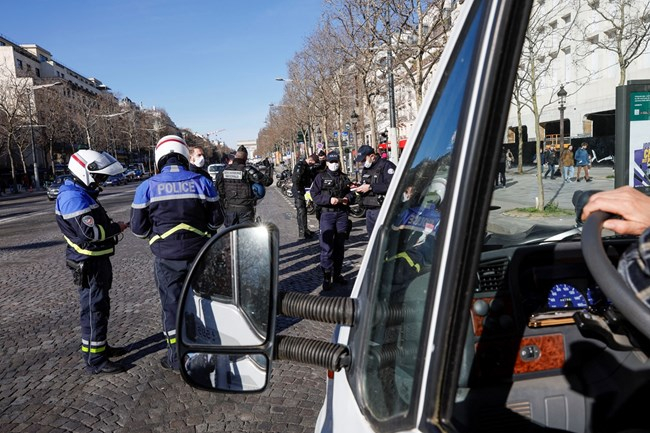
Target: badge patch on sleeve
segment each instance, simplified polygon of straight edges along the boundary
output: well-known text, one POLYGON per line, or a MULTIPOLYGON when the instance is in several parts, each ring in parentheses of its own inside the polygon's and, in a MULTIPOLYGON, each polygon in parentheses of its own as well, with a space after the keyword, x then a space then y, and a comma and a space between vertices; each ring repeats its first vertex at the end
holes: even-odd
POLYGON ((94 219, 92 216, 88 215, 82 217, 82 223, 87 226, 89 227, 93 227, 94 225, 94 219))
POLYGON ((394 169, 390 168, 387 173, 391 175, 394 174, 394 169))

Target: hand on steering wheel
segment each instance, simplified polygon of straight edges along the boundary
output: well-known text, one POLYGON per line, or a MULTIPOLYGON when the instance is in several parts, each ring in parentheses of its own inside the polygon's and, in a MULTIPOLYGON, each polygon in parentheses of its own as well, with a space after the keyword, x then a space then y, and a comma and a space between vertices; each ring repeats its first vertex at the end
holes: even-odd
MULTIPOLYGON (((614 215, 601 211, 589 212, 582 231, 582 250, 587 266, 595 280, 603 292, 632 325, 650 340, 650 290, 645 289, 650 285, 650 278, 645 285, 634 284, 632 288, 614 266, 607 255, 602 242, 601 231, 606 222, 614 215)), ((623 271, 629 279, 632 272, 636 272, 641 269, 634 270, 624 269, 623 271)), ((635 251, 629 251, 625 254, 639 254, 635 251)), ((635 262, 631 265, 638 266, 635 262)), ((636 278, 640 278, 637 273, 636 278)), ((635 281, 633 277, 630 281, 635 281)))

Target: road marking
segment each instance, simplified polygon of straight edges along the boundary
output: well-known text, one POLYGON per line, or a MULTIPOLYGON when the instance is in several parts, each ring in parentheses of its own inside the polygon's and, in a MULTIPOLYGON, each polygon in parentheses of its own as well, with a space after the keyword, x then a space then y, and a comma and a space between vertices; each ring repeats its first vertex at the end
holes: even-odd
MULTIPOLYGON (((54 215, 54 210, 52 210, 33 212, 18 216, 6 218, 0 218, 0 224, 3 224, 20 220, 36 216, 45 215, 49 214, 54 215)), ((104 199, 110 198, 133 193, 133 191, 126 191, 123 192, 112 194, 105 196, 104 199)), ((123 212, 131 208, 130 204, 126 207, 120 208, 117 212, 123 212)))

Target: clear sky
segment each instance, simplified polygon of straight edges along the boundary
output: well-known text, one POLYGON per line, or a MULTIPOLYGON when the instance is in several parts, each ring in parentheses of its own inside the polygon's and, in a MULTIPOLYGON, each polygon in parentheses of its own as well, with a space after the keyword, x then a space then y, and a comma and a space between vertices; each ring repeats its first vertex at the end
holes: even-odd
POLYGON ((116 94, 148 107, 163 107, 179 127, 185 127, 202 134, 223 129, 217 136, 233 149, 237 140, 256 139, 259 129, 263 127, 270 103, 278 103, 283 93, 283 84, 274 78, 286 76, 286 63, 305 46, 306 38, 315 30, 322 11, 321 0, 106 0, 102 1, 74 0, 11 0, 3 2, 0 23, 0 34, 17 44, 36 44, 48 50, 56 61, 85 76, 98 78, 116 94))

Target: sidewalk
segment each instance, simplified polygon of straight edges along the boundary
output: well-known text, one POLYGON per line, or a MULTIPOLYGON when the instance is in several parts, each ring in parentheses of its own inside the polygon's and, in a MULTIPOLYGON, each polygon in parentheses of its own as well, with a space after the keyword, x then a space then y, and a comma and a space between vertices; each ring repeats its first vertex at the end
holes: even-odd
MULTIPOLYGON (((539 224, 572 226, 575 222, 575 216, 549 217, 523 217, 519 218, 503 215, 505 211, 521 208, 535 207, 539 196, 535 166, 525 166, 523 174, 518 174, 515 167, 506 172, 506 188, 496 188, 493 193, 492 204, 501 208, 491 211, 487 230, 504 233, 516 233, 528 228, 533 224, 532 220, 539 224)), ((567 183, 560 177, 543 179, 544 197, 544 204, 556 203, 558 208, 574 212, 572 198, 575 191, 585 190, 609 190, 614 189, 614 168, 610 166, 595 166, 589 171, 593 182, 575 182, 567 183)))

